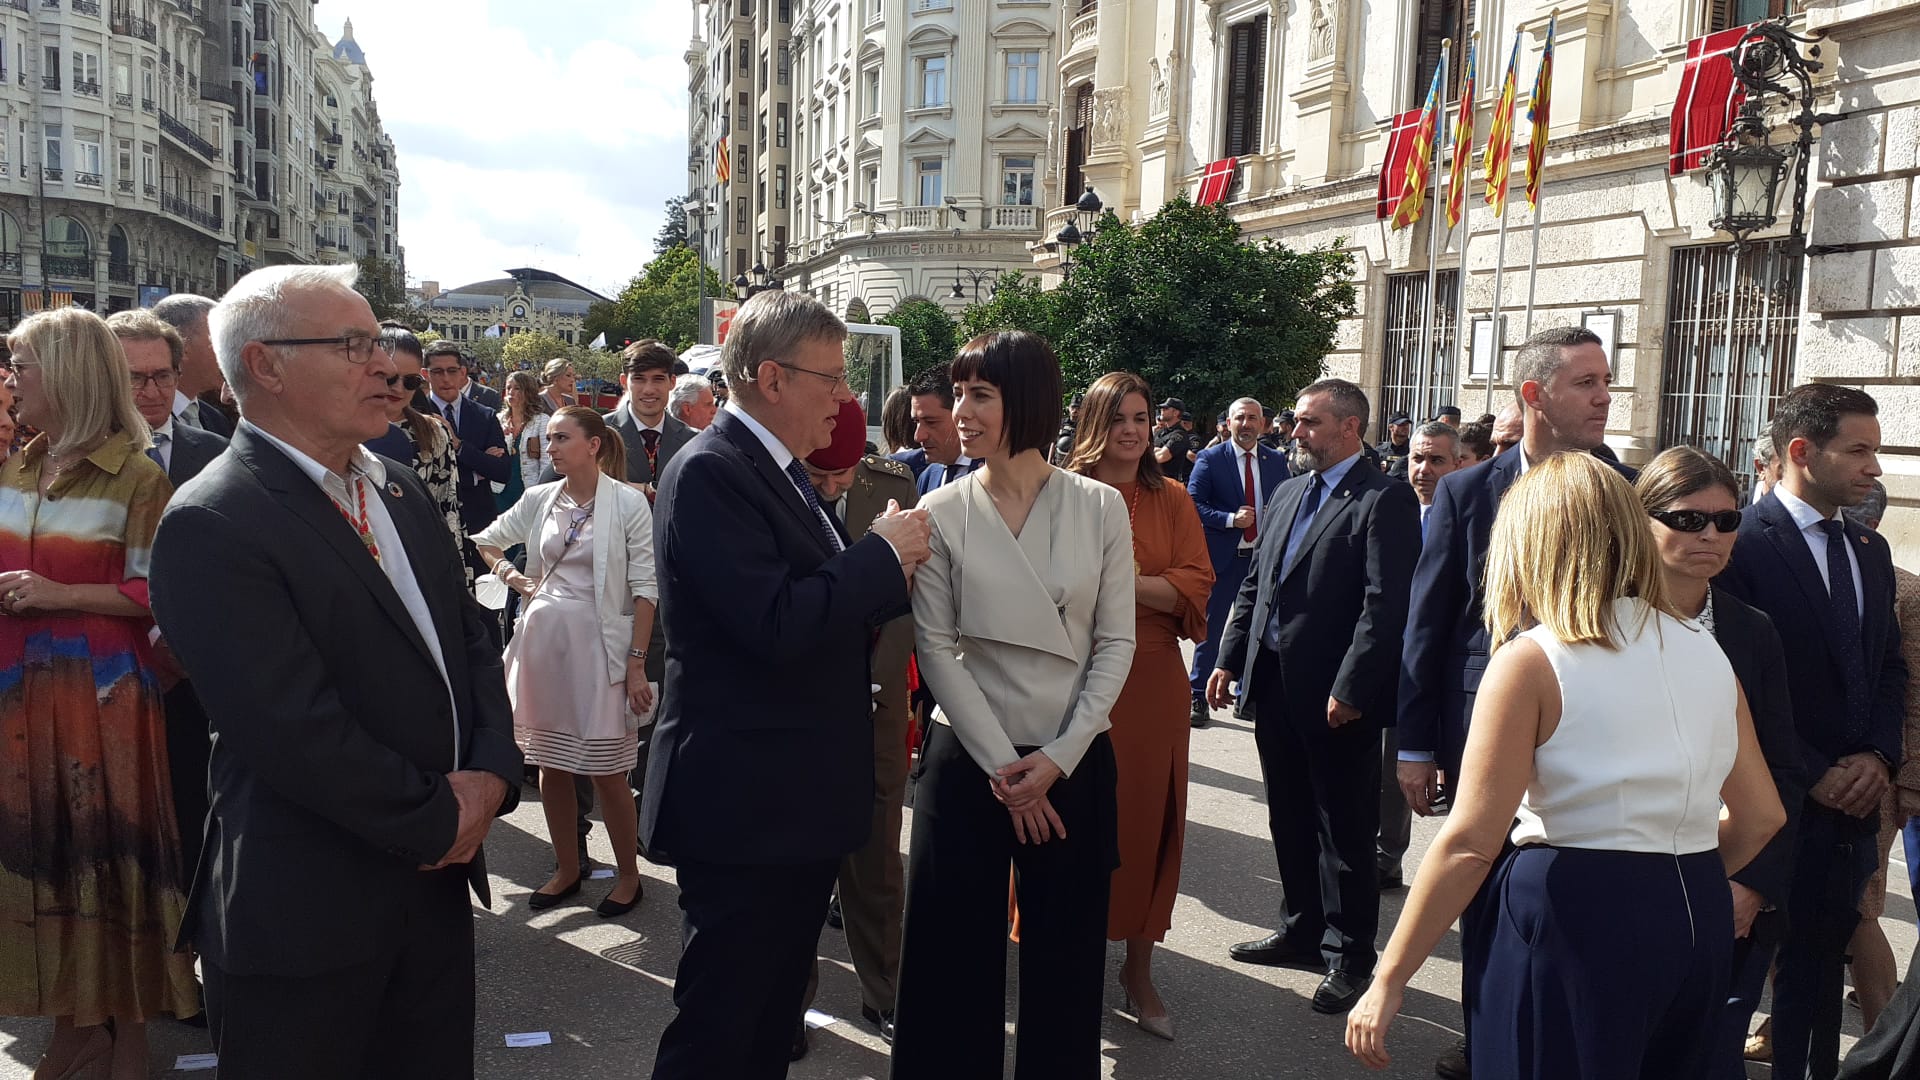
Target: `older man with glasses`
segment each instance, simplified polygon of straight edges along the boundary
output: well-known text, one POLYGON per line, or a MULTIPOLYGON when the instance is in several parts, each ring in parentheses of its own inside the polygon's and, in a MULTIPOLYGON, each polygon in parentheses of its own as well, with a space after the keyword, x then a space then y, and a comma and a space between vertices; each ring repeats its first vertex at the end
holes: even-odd
POLYGON ((474 971, 470 888, 489 901, 481 844, 494 817, 515 807, 521 770, 499 654, 466 588, 452 542, 425 486, 410 470, 391 468, 360 445, 385 430, 393 364, 351 266, 273 266, 243 277, 210 316, 216 352, 243 413, 231 447, 170 505, 153 544, 153 611, 205 704, 213 735, 207 840, 181 932, 202 956, 211 1031, 224 1076, 297 1080, 355 1076, 473 1077, 474 971))

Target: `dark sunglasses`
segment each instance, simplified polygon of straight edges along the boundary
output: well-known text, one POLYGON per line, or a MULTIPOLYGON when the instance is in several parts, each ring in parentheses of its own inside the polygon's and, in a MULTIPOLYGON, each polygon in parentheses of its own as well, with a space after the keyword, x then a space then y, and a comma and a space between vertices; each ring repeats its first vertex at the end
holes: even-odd
POLYGON ((424 380, 422 376, 416 374, 404 375, 397 374, 386 377, 385 381, 390 388, 397 384, 410 392, 419 390, 424 384, 424 380))
POLYGON ((1649 511, 1650 516, 1670 528, 1679 532, 1694 533, 1704 531, 1710 522, 1721 534, 1732 534, 1737 532, 1743 513, 1736 509, 1712 513, 1694 510, 1677 510, 1649 511))

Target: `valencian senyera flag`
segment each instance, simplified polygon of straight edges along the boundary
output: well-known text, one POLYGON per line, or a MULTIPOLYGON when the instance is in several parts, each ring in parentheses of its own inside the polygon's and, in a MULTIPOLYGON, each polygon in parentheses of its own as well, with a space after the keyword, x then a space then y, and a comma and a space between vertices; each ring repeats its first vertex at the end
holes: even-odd
POLYGON ((1470 39, 1467 49, 1453 141, 1453 151, 1446 208, 1446 223, 1449 229, 1455 228, 1465 215, 1468 189, 1471 173, 1476 85, 1476 43, 1470 39))
POLYGON ((715 167, 716 177, 719 183, 725 184, 730 181, 731 170, 729 146, 724 136, 715 143, 715 167))
POLYGON ((1414 132, 1412 152, 1408 160, 1405 182, 1390 227, 1397 230, 1419 221, 1423 211, 1425 196, 1431 175, 1434 148, 1438 138, 1446 64, 1446 49, 1443 45, 1441 59, 1434 74, 1419 123, 1414 132))
POLYGON ((1526 167, 1526 195, 1530 208, 1537 210, 1548 139, 1555 25, 1557 15, 1550 17, 1542 54, 1529 104, 1530 142, 1526 167))
POLYGON ((1521 32, 1517 32, 1498 102, 1493 113, 1484 159, 1486 204, 1497 214, 1503 214, 1507 197, 1512 148, 1513 124, 1517 90, 1517 65, 1521 41, 1521 32))

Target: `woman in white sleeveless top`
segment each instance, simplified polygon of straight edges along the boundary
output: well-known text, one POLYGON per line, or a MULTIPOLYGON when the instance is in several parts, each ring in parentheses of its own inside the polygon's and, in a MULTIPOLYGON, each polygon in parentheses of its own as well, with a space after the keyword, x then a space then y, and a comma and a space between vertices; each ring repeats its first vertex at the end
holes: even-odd
POLYGON ((1348 1017, 1347 1044, 1363 1064, 1386 1066, 1385 1036, 1409 981, 1457 916, 1479 921, 1481 952, 1463 959, 1475 1080, 1614 1080, 1703 1076, 1718 1013, 1725 1001, 1733 934, 1727 875, 1745 865, 1786 820, 1741 692, 1721 648, 1697 624, 1674 617, 1643 508, 1624 479, 1587 454, 1560 454, 1533 466, 1505 496, 1495 523, 1486 574, 1486 621, 1496 649, 1478 694, 1454 809, 1426 857, 1373 985, 1348 1017))

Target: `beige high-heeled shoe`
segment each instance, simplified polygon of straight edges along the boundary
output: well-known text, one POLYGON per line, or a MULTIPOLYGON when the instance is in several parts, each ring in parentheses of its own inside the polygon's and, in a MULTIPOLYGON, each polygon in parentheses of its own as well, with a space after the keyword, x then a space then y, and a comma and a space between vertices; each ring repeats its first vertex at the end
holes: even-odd
POLYGON ((1123 1011, 1134 1015, 1136 1026, 1143 1031, 1155 1037, 1168 1041, 1175 1041, 1175 1032, 1174 1021, 1170 1014, 1163 1014, 1156 1016, 1141 1015, 1131 997, 1130 992, 1122 979, 1121 986, 1123 993, 1123 1011))

